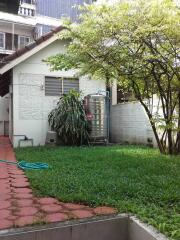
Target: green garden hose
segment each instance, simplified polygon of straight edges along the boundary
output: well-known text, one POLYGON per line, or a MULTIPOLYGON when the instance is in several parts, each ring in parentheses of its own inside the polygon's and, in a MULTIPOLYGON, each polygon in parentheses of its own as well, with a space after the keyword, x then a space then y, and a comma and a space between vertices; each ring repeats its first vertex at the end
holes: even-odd
POLYGON ((39 163, 41 162, 34 163, 28 163, 24 161, 16 162, 8 161, 4 160, 0 160, 0 162, 3 162, 9 164, 16 165, 20 168, 24 170, 35 170, 48 169, 49 167, 50 166, 46 163, 39 163))

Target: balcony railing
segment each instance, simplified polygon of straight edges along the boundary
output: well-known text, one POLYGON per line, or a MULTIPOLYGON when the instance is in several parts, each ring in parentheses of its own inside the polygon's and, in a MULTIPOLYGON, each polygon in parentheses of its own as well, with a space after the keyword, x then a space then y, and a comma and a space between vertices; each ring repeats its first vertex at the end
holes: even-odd
POLYGON ((19 34, 4 33, 0 32, 0 54, 7 55, 11 54, 18 49, 22 48, 29 44, 32 40, 33 39, 29 36, 17 35, 19 34))
POLYGON ((36 10, 27 8, 21 7, 20 6, 18 14, 20 15, 31 16, 35 16, 35 11, 36 10))
POLYGON ((36 4, 36 0, 21 0, 20 3, 21 4, 25 3, 28 4, 35 5, 36 4))
POLYGON ((36 6, 36 1, 34 0, 21 0, 20 3, 20 5, 18 13, 19 15, 28 16, 35 16, 36 6))

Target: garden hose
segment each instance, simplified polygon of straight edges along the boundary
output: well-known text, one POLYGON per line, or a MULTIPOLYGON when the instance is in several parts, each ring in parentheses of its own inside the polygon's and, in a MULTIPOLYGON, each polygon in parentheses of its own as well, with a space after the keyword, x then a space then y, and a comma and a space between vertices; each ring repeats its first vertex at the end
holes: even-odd
POLYGON ((34 163, 29 163, 24 161, 16 162, 8 161, 4 160, 0 160, 0 162, 3 162, 9 164, 16 165, 20 168, 24 170, 37 170, 48 169, 49 167, 50 166, 46 163, 39 163, 41 162, 34 163))

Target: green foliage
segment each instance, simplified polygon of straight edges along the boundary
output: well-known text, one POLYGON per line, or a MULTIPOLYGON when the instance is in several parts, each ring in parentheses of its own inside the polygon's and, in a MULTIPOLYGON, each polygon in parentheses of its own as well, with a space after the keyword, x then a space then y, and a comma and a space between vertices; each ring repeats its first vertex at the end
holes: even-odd
POLYGON ((88 125, 87 123, 83 105, 82 101, 80 98, 80 93, 77 92, 73 90, 72 90, 66 95, 62 96, 57 104, 57 107, 51 111, 48 117, 48 119, 49 123, 53 130, 57 132, 59 137, 63 144, 68 145, 81 145, 87 143, 88 143, 89 136, 88 131, 88 125))
POLYGON ((49 196, 56 197, 61 201, 83 203, 94 206, 105 205, 113 206, 118 208, 119 212, 125 213, 132 213, 138 216, 142 220, 151 224, 171 239, 180 240, 180 220, 179 215, 180 207, 179 203, 180 195, 180 157, 168 156, 162 155, 155 149, 138 146, 114 146, 112 147, 59 147, 51 148, 43 147, 20 149, 16 149, 16 155, 19 161, 23 159, 30 162, 47 162, 51 167, 45 171, 25 171, 28 177, 35 193, 39 196, 49 196))
POLYGON ((67 70, 73 68, 78 68, 81 74, 89 74, 98 79, 105 79, 110 82, 116 80, 122 88, 127 88, 133 90, 136 99, 140 101, 146 112, 150 120, 160 151, 164 153, 180 153, 180 112, 179 108, 180 104, 180 26, 180 9, 170 0, 139 0, 135 1, 123 1, 113 4, 97 4, 85 6, 84 13, 81 17, 81 22, 78 24, 65 23, 67 29, 60 34, 60 39, 71 40, 66 53, 51 57, 47 60, 50 65, 52 70, 67 70), (157 114, 154 114, 152 107, 154 97, 160 98, 160 104, 157 108, 164 120, 164 129, 159 135, 158 126, 163 124, 158 122, 157 114), (174 117, 176 114, 176 122, 174 117))

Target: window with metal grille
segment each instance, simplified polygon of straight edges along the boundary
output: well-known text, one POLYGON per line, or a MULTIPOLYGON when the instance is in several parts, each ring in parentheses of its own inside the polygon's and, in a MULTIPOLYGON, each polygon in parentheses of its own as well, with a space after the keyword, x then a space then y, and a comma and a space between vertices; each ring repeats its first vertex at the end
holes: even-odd
POLYGON ((73 89, 77 91, 79 91, 79 80, 77 79, 72 79, 64 78, 63 81, 63 93, 66 94, 71 90, 73 89))
POLYGON ((5 49, 5 33, 0 32, 0 47, 1 49, 5 49))
POLYGON ((75 89, 73 90, 79 91, 79 79, 71 78, 63 78, 49 77, 45 77, 45 96, 61 96, 63 94, 67 94, 70 90, 75 89))
POLYGON ((18 47, 19 49, 23 48, 30 43, 30 37, 24 36, 18 36, 18 47))

